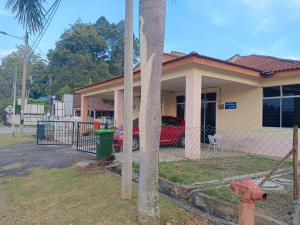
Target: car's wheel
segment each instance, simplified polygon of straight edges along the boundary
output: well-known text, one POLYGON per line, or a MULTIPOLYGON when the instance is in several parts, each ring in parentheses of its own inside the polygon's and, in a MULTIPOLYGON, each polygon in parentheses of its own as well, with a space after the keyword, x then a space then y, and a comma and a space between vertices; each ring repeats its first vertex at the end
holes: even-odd
POLYGON ((135 151, 139 150, 140 146, 139 139, 138 137, 133 137, 132 147, 133 151, 135 151))
POLYGON ((185 145, 185 135, 182 135, 179 140, 179 144, 181 148, 182 146, 184 149, 185 145))

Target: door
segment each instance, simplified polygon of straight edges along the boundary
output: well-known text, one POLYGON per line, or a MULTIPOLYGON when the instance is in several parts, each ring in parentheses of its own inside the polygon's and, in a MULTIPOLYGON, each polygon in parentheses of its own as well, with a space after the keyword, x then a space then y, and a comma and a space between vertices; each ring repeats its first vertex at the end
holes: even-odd
POLYGON ((208 135, 214 135, 216 130, 216 93, 207 93, 202 95, 201 108, 201 142, 206 143, 208 143, 208 135))

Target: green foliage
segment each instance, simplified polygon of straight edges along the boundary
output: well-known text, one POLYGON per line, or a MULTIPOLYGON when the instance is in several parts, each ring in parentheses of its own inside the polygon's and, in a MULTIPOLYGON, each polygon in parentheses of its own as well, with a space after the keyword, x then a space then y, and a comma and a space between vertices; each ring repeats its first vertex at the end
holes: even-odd
POLYGON ((4 120, 5 118, 5 109, 7 106, 12 105, 13 101, 11 98, 3 98, 5 99, 0 99, 0 121, 6 121, 4 120))
POLYGON ((43 0, 7 0, 7 2, 5 8, 10 10, 15 16, 20 24, 24 27, 24 29, 29 31, 29 33, 33 33, 33 34, 39 31, 43 28, 43 22, 45 11, 43 4, 47 1, 43 0))
POLYGON ((73 93, 73 89, 67 85, 66 85, 60 89, 57 93, 58 96, 60 97, 64 95, 65 94, 69 94, 73 93))
MULTIPOLYGON (((49 51, 48 55, 49 65, 49 69, 53 76, 53 93, 60 95, 63 87, 67 85, 71 90, 87 85, 91 83, 103 81, 123 74, 124 54, 124 21, 120 21, 119 23, 109 23, 105 17, 100 17, 95 24, 84 23, 79 20, 63 33, 60 39, 56 44, 55 49, 49 51)), ((138 60, 139 51, 138 39, 134 38, 134 53, 135 64, 138 60)))
POLYGON ((132 167, 133 169, 137 169, 137 171, 140 167, 140 164, 138 162, 134 161, 132 163, 132 167))
POLYGON ((69 90, 90 84, 90 82, 97 82, 112 78, 108 70, 109 66, 105 60, 107 47, 105 39, 97 33, 95 25, 85 24, 79 21, 78 21, 62 34, 60 40, 56 43, 56 47, 54 50, 50 50, 48 54, 49 64, 49 69, 53 76, 53 93, 60 95, 62 94, 61 89, 64 87, 69 87, 69 90))
MULTIPOLYGON (((32 50, 29 50, 31 57, 28 63, 27 87, 30 98, 37 99, 42 96, 51 95, 56 95, 61 96, 65 93, 73 93, 74 89, 97 82, 103 81, 114 77, 114 75, 123 75, 124 51, 124 20, 117 23, 109 23, 105 17, 100 17, 95 24, 84 23, 79 20, 64 31, 54 49, 50 50, 47 55, 49 61, 48 63, 37 54, 32 53, 32 50), (52 77, 52 85, 50 85, 50 77, 52 77)), ((13 76, 17 71, 17 96, 20 96, 23 63, 24 59, 24 46, 17 46, 17 50, 8 55, 1 60, 0 69, 0 99, 8 98, 12 98, 13 76)), ((134 37, 135 63, 138 61, 139 50, 138 39, 134 37)))
POLYGON ((227 186, 229 185, 223 186, 216 186, 210 185, 200 189, 199 191, 207 195, 223 200, 236 205, 239 204, 239 199, 234 195, 232 190, 227 186))
MULTIPOLYGON (((123 69, 124 63, 124 39, 125 25, 125 21, 123 20, 117 23, 118 24, 112 23, 110 24, 105 17, 101 16, 96 22, 96 26, 98 33, 106 39, 108 47, 109 61, 110 68, 109 69, 110 73, 114 75, 122 75, 123 73, 124 67, 123 69)), ((133 33, 134 61, 135 65, 138 61, 139 57, 139 39, 135 37, 133 33)))
MULTIPOLYGON (((13 76, 17 73, 17 96, 21 95, 20 94, 21 88, 22 72, 24 56, 24 46, 17 46, 17 50, 9 54, 1 60, 0 69, 0 99, 12 97, 13 93, 12 86, 13 88, 13 76)), ((31 98, 37 98, 47 94, 49 90, 47 65, 44 59, 42 59, 40 55, 33 53, 28 61, 28 72, 27 81, 29 92, 31 98)))

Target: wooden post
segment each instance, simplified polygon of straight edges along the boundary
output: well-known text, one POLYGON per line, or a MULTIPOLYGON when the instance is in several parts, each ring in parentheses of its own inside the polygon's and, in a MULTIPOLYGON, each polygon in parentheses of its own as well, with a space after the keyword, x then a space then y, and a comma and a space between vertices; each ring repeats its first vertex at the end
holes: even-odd
POLYGON ((293 133, 293 148, 294 152, 293 157, 293 167, 294 185, 294 193, 293 191, 294 196, 293 197, 294 201, 293 224, 294 225, 299 225, 300 223, 300 203, 299 192, 298 173, 298 126, 294 126, 293 133))
POLYGON ((299 191, 298 174, 298 126, 294 126, 293 131, 293 152, 294 150, 293 159, 293 168, 294 186, 293 190, 294 195, 293 197, 294 200, 298 200, 299 198, 299 191))

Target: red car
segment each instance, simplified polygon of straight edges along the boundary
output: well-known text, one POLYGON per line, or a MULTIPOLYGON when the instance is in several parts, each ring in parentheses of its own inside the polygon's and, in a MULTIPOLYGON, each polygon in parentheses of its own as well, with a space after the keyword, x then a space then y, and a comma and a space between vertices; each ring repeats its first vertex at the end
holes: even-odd
MULTIPOLYGON (((185 146, 185 121, 173 116, 167 116, 163 115, 162 118, 161 132, 160 139, 160 144, 163 145, 177 145, 183 147, 185 146)), ((113 146, 115 150, 121 150, 123 146, 123 128, 119 128, 121 129, 116 129, 116 131, 113 137, 113 146)), ((139 130, 138 119, 133 120, 133 151, 135 151, 139 149, 139 130)))

